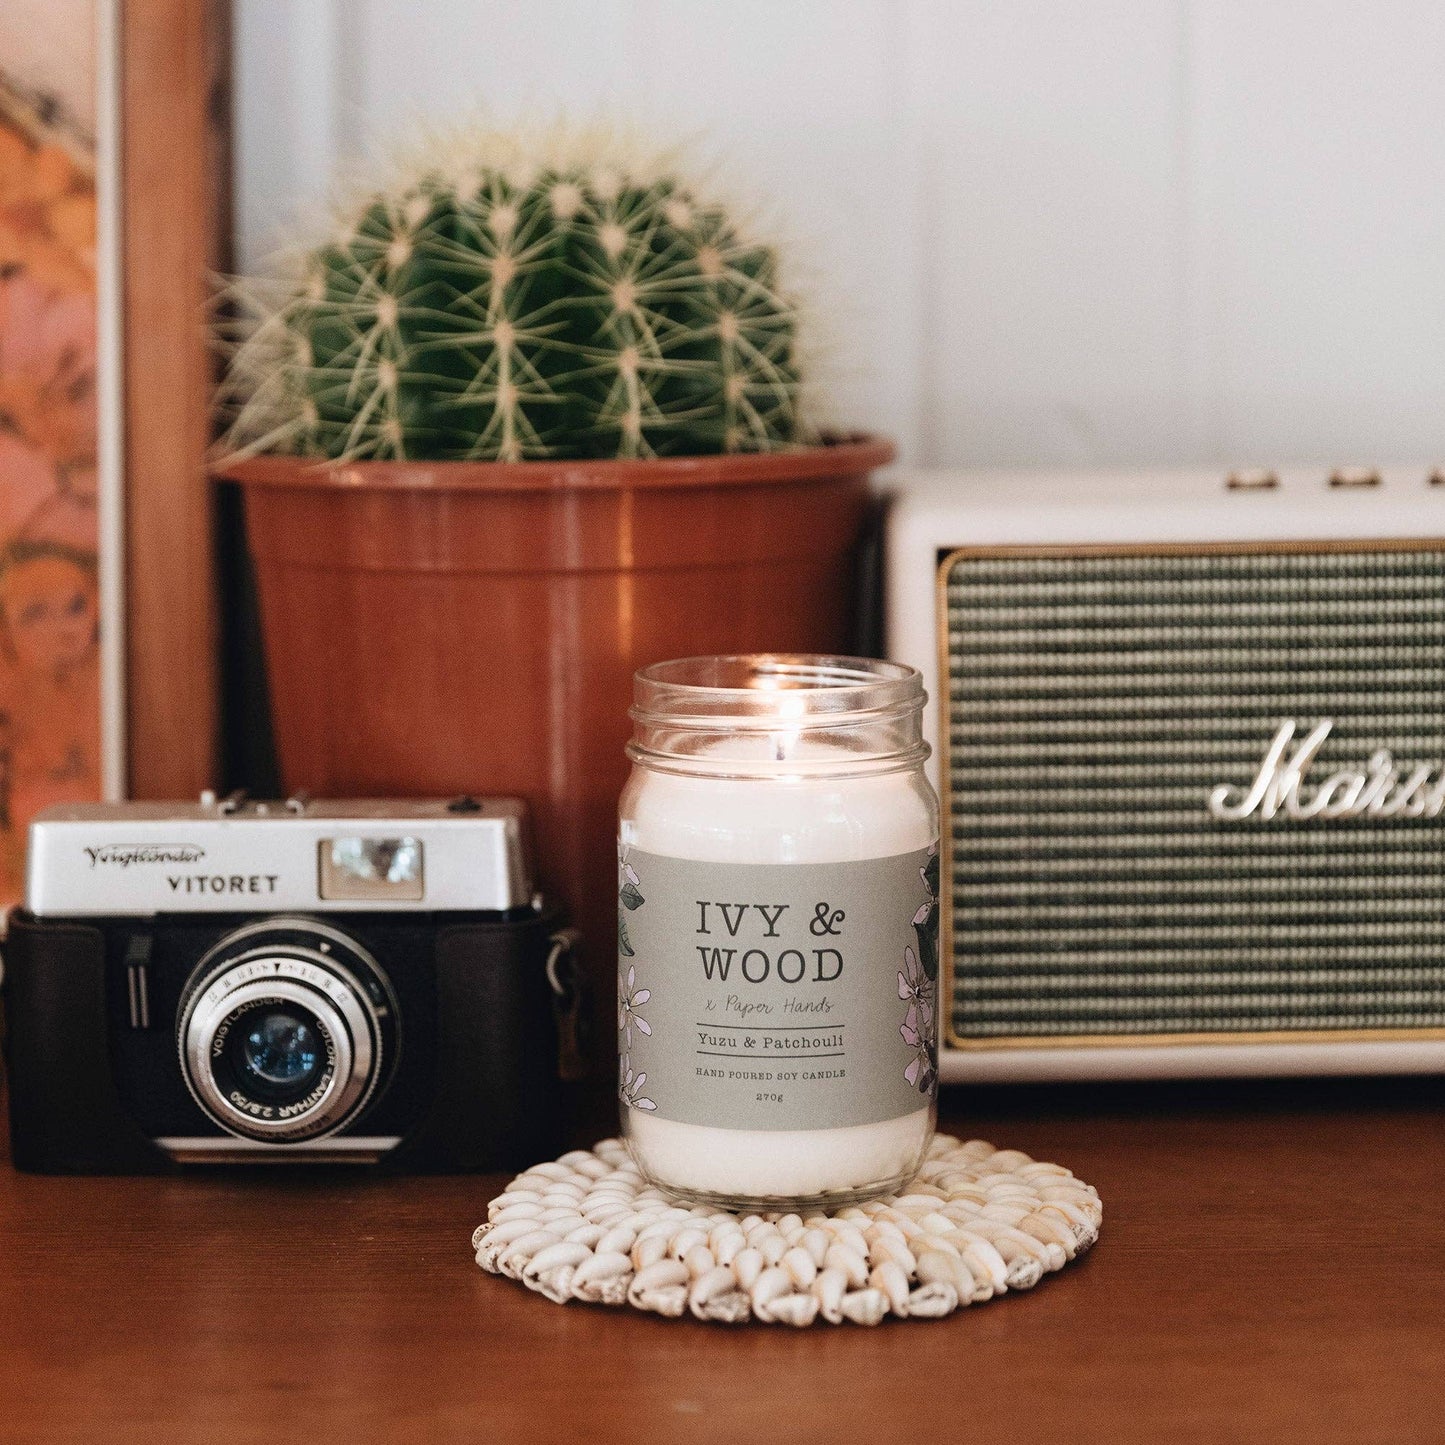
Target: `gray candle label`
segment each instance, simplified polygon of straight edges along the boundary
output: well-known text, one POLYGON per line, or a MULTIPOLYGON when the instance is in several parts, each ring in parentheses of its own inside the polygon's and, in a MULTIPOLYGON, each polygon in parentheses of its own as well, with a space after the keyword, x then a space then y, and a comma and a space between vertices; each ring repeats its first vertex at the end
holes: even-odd
POLYGON ((935 848, 881 859, 825 864, 725 864, 672 858, 629 849, 619 855, 619 1093, 624 1104, 678 1122, 743 1130, 811 1130, 873 1123, 909 1115, 928 1105, 936 1090, 938 983, 938 854, 935 848))

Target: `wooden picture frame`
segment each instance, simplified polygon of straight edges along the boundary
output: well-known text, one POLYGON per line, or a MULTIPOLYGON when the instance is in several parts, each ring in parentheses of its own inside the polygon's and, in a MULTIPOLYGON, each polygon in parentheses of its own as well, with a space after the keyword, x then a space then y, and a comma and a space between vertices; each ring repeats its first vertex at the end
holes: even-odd
POLYGON ((124 648, 115 670, 124 674, 124 776, 115 791, 136 798, 187 798, 219 783, 220 713, 215 510, 206 468, 216 358, 208 326, 214 275, 226 266, 229 234, 229 6, 222 0, 119 0, 114 49, 119 230, 117 254, 120 461, 123 515, 116 553, 124 578, 124 648))

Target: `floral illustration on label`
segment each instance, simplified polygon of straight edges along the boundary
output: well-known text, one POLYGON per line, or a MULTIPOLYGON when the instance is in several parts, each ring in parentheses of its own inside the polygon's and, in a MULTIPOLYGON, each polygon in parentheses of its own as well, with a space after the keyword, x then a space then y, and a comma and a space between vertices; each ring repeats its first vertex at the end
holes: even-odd
POLYGON ((630 1049, 634 1027, 643 1035, 651 1035, 652 1027, 641 1015, 638 1009, 652 997, 649 989, 637 987, 635 966, 629 966, 625 978, 619 977, 619 1007, 618 1028, 624 1034, 626 1048, 630 1049))
POLYGON ((630 1107, 646 1111, 655 1111, 658 1105, 651 1099, 641 1095, 640 1091, 646 1082, 647 1076, 645 1072, 635 1074, 631 1066, 630 1055, 624 1055, 619 1065, 619 1099, 630 1107))
MULTIPOLYGON (((641 1036, 651 1036, 652 1027, 639 1011, 651 998, 650 989, 638 987, 636 965, 629 965, 624 978, 619 967, 618 1004, 618 1026, 620 1038, 619 1079, 618 1090, 621 1101, 630 1107, 655 1112, 656 1102, 640 1093, 647 1080, 647 1072, 634 1072, 630 1058, 634 1028, 641 1036)), ((634 911, 644 904, 639 877, 628 861, 628 851, 619 845, 619 953, 627 958, 635 956, 626 928, 626 911, 634 911)))
POLYGON ((622 955, 628 957, 634 956, 634 951, 629 938, 626 921, 626 911, 636 911, 645 901, 641 892, 638 875, 628 862, 628 850, 619 844, 619 894, 618 927, 619 950, 622 955))
POLYGON ((936 1083, 935 1049, 938 960, 937 942, 939 917, 938 891, 940 876, 939 854, 935 843, 920 874, 928 894, 928 901, 918 909, 912 920, 917 946, 904 948, 904 968, 898 973, 898 995, 907 1005, 899 1033, 915 1054, 904 1071, 904 1078, 924 1095, 931 1095, 936 1083))

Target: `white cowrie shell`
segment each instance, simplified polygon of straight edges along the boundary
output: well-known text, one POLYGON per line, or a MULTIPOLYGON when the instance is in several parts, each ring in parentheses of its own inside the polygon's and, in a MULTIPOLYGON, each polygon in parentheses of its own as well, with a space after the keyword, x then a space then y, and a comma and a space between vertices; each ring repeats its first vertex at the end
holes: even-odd
POLYGON ((921 1218, 918 1222, 925 1235, 933 1235, 944 1233, 953 1228, 954 1222, 936 1209, 921 1218))
POLYGON ((946 1284, 953 1288, 958 1298, 967 1301, 971 1299, 975 1289, 974 1278, 962 1259, 955 1255, 934 1251, 920 1255, 917 1264, 917 1277, 921 1285, 946 1284))
POLYGON ((810 1325, 817 1316, 820 1302, 811 1294, 791 1293, 772 1300, 766 1307, 766 1317, 774 1322, 801 1328, 810 1325))
POLYGON ((828 1248, 831 1242, 829 1235, 823 1228, 809 1225, 804 1231, 797 1245, 806 1250, 816 1266, 821 1268, 828 1248))
POLYGON ((896 1241, 885 1239, 873 1248, 871 1256, 875 1263, 891 1262, 899 1266, 906 1276, 912 1274, 916 1265, 915 1256, 909 1247, 896 1241))
POLYGON ((732 1261, 731 1267, 740 1287, 750 1291, 765 1267, 765 1263, 759 1250, 748 1248, 739 1252, 732 1261))
POLYGON ((906 1235, 892 1219, 880 1219, 873 1222, 864 1232, 864 1238, 870 1249, 875 1248, 885 1240, 889 1239, 906 1244, 906 1235))
POLYGON ((842 1301, 848 1285, 848 1279, 841 1270, 825 1268, 818 1274, 810 1290, 819 1302, 820 1313, 827 1322, 837 1324, 843 1319, 842 1301))
POLYGON ((718 1262, 705 1244, 697 1244, 688 1250, 683 1260, 692 1278, 696 1279, 711 1272, 718 1267, 718 1262))
POLYGON ((557 1162, 545 1162, 532 1166, 518 1180, 535 1180, 540 1182, 544 1187, 557 1180, 570 1178, 571 1170, 557 1162))
POLYGON ((588 1303, 596 1303, 615 1307, 626 1303, 628 1290, 632 1276, 630 1271, 622 1275, 579 1281, 574 1271, 572 1283, 572 1297, 588 1303))
POLYGON ((1078 1243, 1071 1229, 1056 1215, 1052 1216, 1033 1212, 1016 1226, 1023 1232, 1045 1241, 1060 1244, 1068 1258, 1073 1258, 1077 1251, 1078 1243))
POLYGON ((534 1276, 523 1276, 523 1284, 556 1303, 567 1303, 573 1296, 573 1290, 575 1267, 569 1265, 542 1272, 534 1276))
POLYGON ((750 1289, 750 1295, 753 1311, 762 1318, 766 1318, 765 1311, 768 1304, 773 1300, 791 1291, 792 1282, 785 1270, 775 1267, 764 1269, 750 1289))
POLYGON ((507 1241, 501 1257, 503 1263, 514 1256, 524 1256, 524 1261, 549 1246, 561 1242, 561 1236, 551 1230, 537 1229, 534 1224, 532 1229, 507 1241))
POLYGON ((563 1266, 575 1268, 592 1257, 591 1249, 585 1245, 562 1241, 544 1248, 532 1255, 522 1270, 523 1281, 533 1280, 550 1271, 563 1266))
POLYGON ((495 1217, 495 1211, 513 1204, 526 1202, 539 1204, 542 1196, 540 1191, 512 1189, 501 1194, 491 1201, 489 1212, 495 1217))
POLYGON ((708 1240, 709 1246, 715 1249, 722 1240, 731 1237, 735 1237, 745 1243, 746 1237, 744 1232, 736 1221, 731 1219, 727 1219, 713 1225, 708 1232, 708 1240))
POLYGON ((999 1251, 989 1240, 978 1234, 972 1234, 967 1237, 967 1242, 962 1251, 962 1257, 976 1279, 983 1277, 989 1279, 995 1291, 1006 1289, 1007 1266, 999 1251))
POLYGON ((1072 1172, 1058 1165, 1044 1162, 1031 1162, 1013 1171, 1019 1178, 1040 1183, 1048 1177, 1055 1177, 1061 1179, 1073 1179, 1072 1172))
POLYGON ((914 1240, 925 1235, 927 1231, 923 1227, 916 1219, 907 1215, 898 1215, 896 1219, 896 1225, 905 1242, 914 1240))
POLYGON ((1033 1184, 1039 1192, 1039 1199, 1076 1199, 1080 1202, 1089 1201, 1098 1202, 1098 1189, 1080 1179, 1034 1179, 1033 1184))
POLYGON ((936 1282, 919 1286, 911 1291, 908 1298, 907 1313, 910 1318, 934 1319, 943 1317, 958 1309, 960 1298, 954 1286, 946 1282, 936 1282))
POLYGON ((597 1253, 630 1253, 633 1245, 636 1241, 636 1230, 630 1224, 618 1223, 605 1230, 594 1247, 597 1253))
POLYGON ((927 1234, 910 1243, 915 1259, 928 1252, 960 1253, 960 1249, 952 1238, 957 1226, 950 1224, 948 1234, 927 1234))
POLYGON ((520 1218, 497 1223, 489 1229, 485 1238, 487 1243, 494 1245, 508 1244, 527 1235, 537 1231, 536 1219, 520 1218))
POLYGON ((729 1265, 746 1247, 746 1241, 740 1231, 715 1231, 710 1238, 712 1251, 719 1265, 729 1265))
POLYGON ((625 1206, 619 1206, 607 1209, 589 1212, 586 1216, 593 1222, 608 1230, 624 1223, 635 1230, 637 1217, 632 1210, 625 1206))
POLYGON ((784 1215, 777 1220, 776 1227, 780 1233, 791 1245, 803 1231, 804 1227, 801 1217, 795 1213, 790 1213, 784 1215))
POLYGON ((538 1241, 534 1244, 526 1245, 519 1249, 516 1244, 506 1246, 494 1256, 494 1272, 513 1279, 520 1279, 522 1271, 534 1253, 548 1244, 560 1242, 556 1236, 548 1235, 545 1241, 538 1241))
POLYGON ((1012 1174, 1016 1174, 1019 1169, 1034 1163, 1031 1157, 1021 1151, 1014 1149, 1006 1149, 995 1154, 991 1161, 994 1167, 999 1170, 1005 1170, 1012 1174))
POLYGON ((637 1272, 634 1276, 628 1290, 628 1301, 636 1307, 671 1316, 680 1315, 686 1306, 688 1278, 686 1268, 681 1262, 670 1259, 662 1259, 637 1272))
POLYGON ((641 1237, 636 1240, 630 1252, 634 1268, 641 1270, 664 1258, 667 1254, 668 1240, 664 1234, 654 1234, 649 1237, 641 1237))
POLYGON ((1033 1212, 1034 1205, 1018 1202, 1001 1202, 987 1204, 978 1213, 977 1217, 996 1220, 1015 1226, 1023 1219, 1033 1212))
POLYGON ((575 1171, 591 1181, 597 1181, 607 1176, 611 1171, 606 1161, 591 1153, 584 1153, 584 1157, 574 1166, 575 1171))
POLYGON ((1055 1213, 1061 1215, 1077 1236, 1078 1230, 1096 1227, 1098 1222, 1094 1215, 1095 1211, 1087 1210, 1071 1199, 1049 1199, 1042 1203, 1038 1213, 1055 1213))
POLYGON ((685 1228, 674 1235, 669 1243, 668 1254, 672 1257, 680 1260, 685 1258, 692 1249, 699 1246, 705 1247, 707 1236, 703 1230, 695 1228, 685 1228))
POLYGON ((489 1212, 492 1222, 499 1224, 516 1219, 537 1219, 543 1214, 543 1204, 538 1200, 519 1200, 500 1209, 489 1212))
POLYGON ((877 1325, 888 1312, 889 1301, 882 1291, 875 1288, 866 1288, 845 1294, 841 1304, 841 1312, 848 1321, 862 1325, 877 1325))
POLYGON ((873 1267, 869 1276, 869 1285, 880 1291, 888 1301, 891 1311, 900 1316, 907 1316, 909 1288, 907 1277, 897 1264, 886 1262, 873 1267))
POLYGON ((776 1265, 788 1251, 787 1241, 779 1234, 775 1233, 763 1237, 758 1247, 766 1264, 770 1267, 776 1265))
POLYGON ((634 1273, 632 1263, 626 1254, 614 1252, 595 1252, 587 1260, 578 1265, 574 1279, 574 1285, 610 1279, 622 1276, 630 1276, 634 1273))
POLYGON ((825 1270, 832 1270, 842 1274, 850 1288, 858 1289, 867 1283, 868 1267, 866 1252, 858 1252, 846 1247, 840 1243, 835 1243, 826 1251, 824 1263, 825 1270))
POLYGON ((936 1195, 916 1193, 911 1193, 892 1201, 891 1208, 908 1214, 917 1211, 924 1213, 930 1212, 937 1208, 938 1200, 936 1195))
POLYGON ((729 1268, 718 1266, 694 1279, 688 1295, 688 1307, 695 1316, 700 1319, 732 1323, 742 1322, 751 1315, 752 1306, 747 1292, 739 1289, 735 1277, 729 1268))
POLYGON ((806 1250, 796 1246, 789 1249, 782 1257, 778 1264, 788 1273, 794 1286, 798 1289, 807 1289, 817 1276, 817 1266, 806 1250))

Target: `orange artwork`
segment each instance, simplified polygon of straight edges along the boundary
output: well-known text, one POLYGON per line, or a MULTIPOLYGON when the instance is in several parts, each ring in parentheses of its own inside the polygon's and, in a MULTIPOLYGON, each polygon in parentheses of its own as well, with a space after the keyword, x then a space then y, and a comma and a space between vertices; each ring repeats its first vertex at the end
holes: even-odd
MULTIPOLYGON (((51 803, 96 798, 102 785, 96 484, 97 427, 96 200, 94 142, 86 117, 93 112, 93 96, 72 93, 94 82, 93 0, 59 0, 47 18, 64 11, 69 48, 62 73, 38 77, 6 43, 0 50, 0 908, 16 900, 22 891, 25 833, 31 815, 51 803)), ((6 19, 0 16, 0 43, 8 41, 6 19)))

